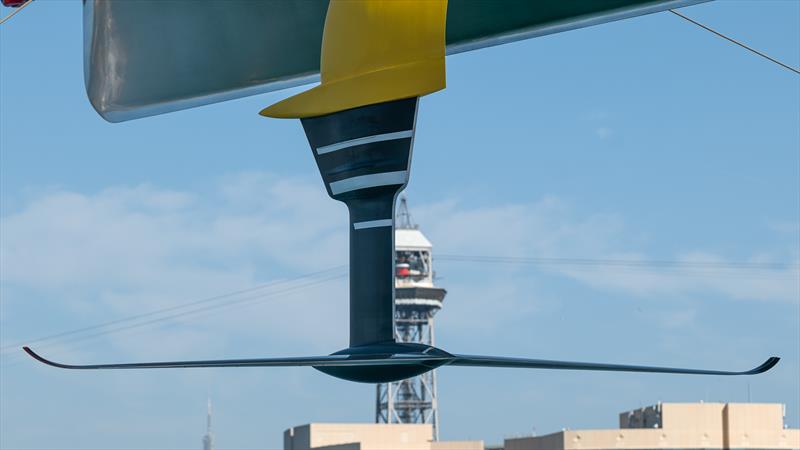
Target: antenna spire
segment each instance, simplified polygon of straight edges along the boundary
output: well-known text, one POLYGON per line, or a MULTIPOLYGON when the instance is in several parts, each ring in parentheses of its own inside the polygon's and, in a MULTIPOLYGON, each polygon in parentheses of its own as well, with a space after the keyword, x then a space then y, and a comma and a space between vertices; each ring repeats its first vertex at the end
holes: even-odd
POLYGON ((212 407, 210 398, 208 398, 207 403, 207 430, 202 440, 203 444, 203 450, 214 450, 214 440, 212 432, 212 407))
POLYGON ((406 196, 402 195, 400 198, 400 204, 398 208, 396 219, 396 229, 417 229, 418 225, 413 223, 413 220, 410 213, 408 209, 407 200, 406 196))
POLYGON ((212 410, 211 401, 209 397, 207 400, 207 433, 209 434, 211 433, 212 415, 212 410))

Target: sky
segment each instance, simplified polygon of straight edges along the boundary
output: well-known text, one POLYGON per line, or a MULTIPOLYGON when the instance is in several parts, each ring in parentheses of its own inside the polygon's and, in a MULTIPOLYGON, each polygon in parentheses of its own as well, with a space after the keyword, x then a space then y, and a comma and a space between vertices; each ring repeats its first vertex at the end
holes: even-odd
MULTIPOLYGON (((436 319, 436 345, 452 352, 588 361, 728 369, 749 369, 773 354, 783 358, 775 369, 754 378, 456 368, 438 369, 441 438, 501 442, 502 438, 571 429, 617 427, 617 413, 658 402, 743 401, 786 403, 786 424, 800 428, 800 98, 800 77, 666 12, 447 57, 447 89, 423 98, 420 106, 411 180, 406 192, 414 219, 433 244, 437 283, 449 292, 436 319), (680 261, 679 268, 475 263, 436 259, 437 254, 680 261), (709 264, 776 263, 773 269, 709 269, 709 264)), ((98 329, 33 346, 52 359, 78 363, 328 354, 347 345, 347 220, 345 207, 327 197, 298 121, 260 118, 258 110, 305 87, 117 124, 106 123, 90 106, 83 86, 81 2, 37 1, 0 28, 0 397, 0 449, 201 449, 207 396, 214 404, 214 430, 219 449, 281 449, 283 429, 310 422, 373 422, 375 387, 333 379, 309 368, 64 372, 22 356, 18 343, 263 285, 262 289, 224 298, 228 305, 183 316, 156 315, 118 324, 118 332, 98 334, 98 329)), ((800 1, 718 1, 686 8, 682 12, 796 67, 800 65, 800 1)))

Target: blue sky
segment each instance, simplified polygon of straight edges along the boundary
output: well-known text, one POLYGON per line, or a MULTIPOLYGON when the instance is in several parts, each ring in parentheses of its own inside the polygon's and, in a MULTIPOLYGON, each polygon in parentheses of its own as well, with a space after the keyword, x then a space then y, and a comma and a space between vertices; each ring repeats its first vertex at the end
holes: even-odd
MULTIPOLYGON (((666 12, 447 58, 448 89, 422 99, 411 181, 407 191, 413 215, 440 254, 728 262, 798 263, 800 259, 800 78, 666 12)), ((0 28, 0 330, 2 346, 346 264, 346 211, 325 195, 299 122, 261 118, 256 112, 298 88, 120 124, 106 123, 92 110, 83 88, 81 3, 40 0, 0 28)), ((439 370, 441 428, 443 439, 482 439, 495 444, 507 436, 585 427, 615 427, 618 412, 661 401, 746 401, 748 388, 753 401, 787 403, 787 424, 800 428, 800 280, 797 269, 755 271, 480 264, 439 260, 434 266, 449 294, 437 319, 437 344, 450 351, 596 361, 739 369, 753 366, 772 354, 784 358, 774 370, 758 377, 732 378, 446 368, 439 370)), ((280 448, 283 429, 312 421, 373 421, 374 386, 341 382, 310 369, 71 372, 46 367, 4 349, 0 369, 0 442, 2 449, 200 448, 207 394, 213 399, 218 448, 280 448)), ((278 285, 265 300, 75 342, 40 347, 45 356, 77 362, 326 354, 346 346, 347 279, 340 277, 312 286, 278 285)), ((800 65, 800 1, 717 1, 684 9, 686 13, 796 67, 800 65)))

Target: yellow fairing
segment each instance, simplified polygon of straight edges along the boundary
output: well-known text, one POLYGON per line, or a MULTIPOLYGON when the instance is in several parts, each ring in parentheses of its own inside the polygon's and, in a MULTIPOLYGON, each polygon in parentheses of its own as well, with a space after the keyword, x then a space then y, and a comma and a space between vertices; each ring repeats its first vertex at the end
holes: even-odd
POLYGON ((367 105, 428 94, 445 88, 445 29, 447 0, 332 0, 327 13, 321 52, 321 85, 277 103, 261 111, 261 115, 280 118, 299 118, 317 116, 367 105))

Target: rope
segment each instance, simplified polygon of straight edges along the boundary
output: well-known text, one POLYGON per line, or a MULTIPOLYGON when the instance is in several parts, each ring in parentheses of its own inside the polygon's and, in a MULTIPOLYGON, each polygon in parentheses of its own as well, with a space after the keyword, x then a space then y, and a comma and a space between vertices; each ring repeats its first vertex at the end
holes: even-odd
POLYGON ((1 25, 17 14, 29 4, 34 0, 27 0, 26 2, 21 5, 12 12, 5 17, 1 19, 0 20, 0 25, 1 25))
POLYGON ((785 68, 798 74, 800 74, 800 70, 790 66, 755 49, 745 44, 723 34, 686 16, 674 10, 670 10, 668 11, 688 21, 689 22, 698 26, 749 51, 785 68))

